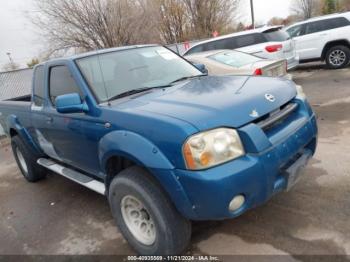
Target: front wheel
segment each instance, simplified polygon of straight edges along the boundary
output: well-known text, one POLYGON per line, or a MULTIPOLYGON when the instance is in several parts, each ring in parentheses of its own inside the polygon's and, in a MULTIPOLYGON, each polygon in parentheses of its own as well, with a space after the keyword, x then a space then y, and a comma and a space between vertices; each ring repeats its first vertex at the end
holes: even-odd
POLYGON ((341 46, 335 46, 329 49, 326 54, 326 61, 328 68, 333 69, 338 69, 346 67, 349 63, 350 57, 350 50, 348 47, 339 45, 341 46))
POLYGON ((186 248, 189 243, 191 235, 191 222, 180 215, 166 194, 149 173, 140 167, 135 166, 124 170, 114 178, 110 186, 109 193, 109 201, 112 213, 121 232, 129 243, 139 255, 174 255, 181 254, 186 248))

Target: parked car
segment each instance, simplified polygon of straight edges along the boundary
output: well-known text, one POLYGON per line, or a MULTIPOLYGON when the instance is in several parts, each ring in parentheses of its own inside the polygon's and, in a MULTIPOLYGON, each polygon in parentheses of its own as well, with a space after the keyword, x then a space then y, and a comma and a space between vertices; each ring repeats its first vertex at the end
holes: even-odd
POLYGON ((287 64, 286 60, 273 60, 263 59, 259 57, 242 52, 233 50, 216 50, 214 51, 209 51, 200 53, 196 53, 192 55, 185 56, 185 58, 194 64, 204 64, 209 74, 214 75, 251 75, 277 77, 285 77, 288 79, 292 79, 291 75, 287 74, 287 64))
POLYGON ((184 53, 184 56, 207 51, 229 49, 233 49, 264 58, 272 60, 279 60, 283 59, 287 60, 288 70, 296 68, 299 64, 299 58, 296 52, 294 44, 289 35, 282 30, 280 26, 276 26, 272 27, 267 27, 230 34, 201 42, 196 44, 184 53))
POLYGON ((35 67, 34 72, 32 96, 0 102, 0 121, 11 140, 14 156, 23 175, 31 183, 44 178, 48 169, 107 197, 115 220, 121 232, 137 253, 145 255, 179 254, 185 250, 191 238, 191 220, 217 220, 234 218, 264 203, 279 192, 291 189, 300 177, 301 171, 315 152, 317 137, 316 118, 301 89, 296 87, 294 83, 286 79, 245 76, 207 76, 181 57, 164 47, 153 45, 125 47, 98 51, 46 62, 35 67))
POLYGON ((296 49, 299 55, 301 63, 316 61, 325 61, 330 69, 336 69, 345 67, 349 64, 350 56, 350 12, 345 13, 335 14, 314 18, 289 26, 284 30, 296 41, 296 49))

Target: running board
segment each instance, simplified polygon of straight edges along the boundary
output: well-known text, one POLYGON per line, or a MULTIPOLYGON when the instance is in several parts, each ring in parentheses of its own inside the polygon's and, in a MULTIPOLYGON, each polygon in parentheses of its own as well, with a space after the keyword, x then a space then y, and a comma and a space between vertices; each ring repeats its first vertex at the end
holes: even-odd
POLYGON ((38 164, 50 170, 71 180, 98 193, 104 195, 105 195, 105 185, 101 182, 97 181, 90 177, 78 172, 74 170, 63 166, 49 159, 43 158, 41 158, 37 160, 38 164))

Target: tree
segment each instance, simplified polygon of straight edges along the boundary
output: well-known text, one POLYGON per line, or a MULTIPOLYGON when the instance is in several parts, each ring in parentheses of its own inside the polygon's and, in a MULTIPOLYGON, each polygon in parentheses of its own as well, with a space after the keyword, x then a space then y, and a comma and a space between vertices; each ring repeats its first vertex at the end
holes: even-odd
POLYGON ((285 23, 285 19, 280 17, 275 17, 271 18, 268 22, 268 25, 272 26, 279 25, 284 25, 285 23))
POLYGON ((339 2, 336 0, 325 0, 324 3, 322 10, 322 13, 325 14, 330 14, 334 13, 339 10, 339 2))
POLYGON ((11 71, 18 70, 20 68, 19 64, 18 64, 14 62, 10 62, 8 63, 4 65, 3 64, 2 70, 5 71, 11 71))
POLYGON ((146 10, 146 0, 133 0, 135 1, 122 0, 35 0, 38 15, 31 19, 38 27, 41 31, 43 36, 47 41, 50 47, 49 54, 53 54, 62 50, 66 52, 73 49, 76 52, 107 48, 123 45, 152 42, 158 40, 156 36, 151 31, 143 30, 149 26, 149 15, 146 10))
POLYGON ((190 30, 194 33, 193 37, 198 39, 210 37, 215 30, 221 34, 227 33, 228 29, 232 27, 233 20, 237 14, 236 13, 240 0, 183 0, 187 7, 191 24, 192 29, 190 30))
POLYGON ((350 0, 342 0, 341 3, 342 11, 350 11, 350 0))
POLYGON ((39 59, 37 58, 32 58, 31 61, 27 62, 27 64, 28 68, 32 68, 36 65, 40 63, 39 59))
POLYGON ((291 10, 298 15, 304 19, 308 19, 312 17, 316 14, 317 6, 318 5, 317 0, 294 0, 292 3, 291 10))
MULTIPOLYGON (((149 0, 155 7, 155 19, 154 24, 156 28, 158 28, 161 38, 165 43, 184 42, 185 40, 189 40, 207 38, 211 37, 213 32, 217 31, 220 35, 235 30, 234 19, 237 16, 236 11, 238 6, 239 0, 153 0, 149 0)), ((148 6, 152 6, 150 3, 148 6)))
POLYGON ((173 0, 156 0, 156 3, 159 14, 159 17, 155 23, 159 30, 161 37, 164 42, 168 43, 183 42, 189 39, 190 27, 188 23, 188 19, 186 7, 183 1, 173 0))

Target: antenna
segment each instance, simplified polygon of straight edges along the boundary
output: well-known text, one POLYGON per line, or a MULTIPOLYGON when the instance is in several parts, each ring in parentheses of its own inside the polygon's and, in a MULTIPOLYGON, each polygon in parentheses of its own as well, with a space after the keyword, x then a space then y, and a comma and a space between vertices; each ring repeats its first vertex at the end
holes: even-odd
POLYGON ((108 90, 106 86, 104 75, 102 69, 100 57, 100 53, 99 55, 98 51, 96 51, 98 60, 99 68, 100 70, 103 83, 103 84, 105 91, 107 99, 107 102, 108 106, 111 106, 110 102, 108 98, 109 97, 108 92, 108 90))

